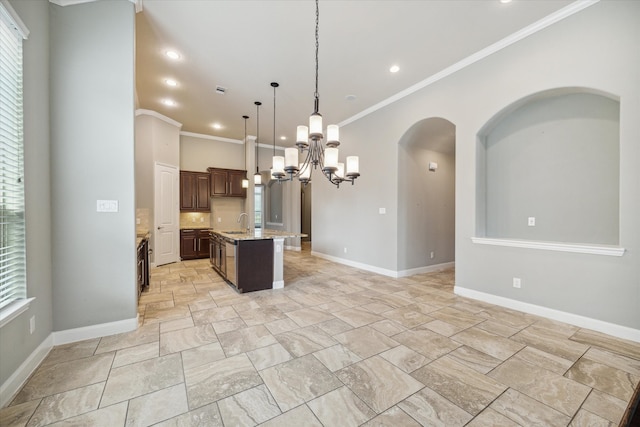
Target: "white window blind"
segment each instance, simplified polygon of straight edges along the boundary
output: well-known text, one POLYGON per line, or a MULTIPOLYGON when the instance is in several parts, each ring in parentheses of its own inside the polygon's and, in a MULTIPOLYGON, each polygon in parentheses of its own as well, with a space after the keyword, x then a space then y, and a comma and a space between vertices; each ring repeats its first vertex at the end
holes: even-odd
POLYGON ((25 247, 24 195, 23 174, 23 112, 22 79, 22 36, 20 28, 12 16, 15 12, 8 10, 4 4, 0 4, 0 311, 15 300, 26 299, 25 247))

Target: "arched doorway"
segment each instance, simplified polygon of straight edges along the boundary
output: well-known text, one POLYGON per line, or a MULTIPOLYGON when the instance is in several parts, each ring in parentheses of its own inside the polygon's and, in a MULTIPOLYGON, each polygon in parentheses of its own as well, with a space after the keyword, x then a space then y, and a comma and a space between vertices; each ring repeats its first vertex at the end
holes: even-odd
POLYGON ((398 147, 398 270, 400 276, 432 271, 453 266, 455 259, 455 126, 448 120, 441 118, 428 118, 415 123, 401 138, 398 147))

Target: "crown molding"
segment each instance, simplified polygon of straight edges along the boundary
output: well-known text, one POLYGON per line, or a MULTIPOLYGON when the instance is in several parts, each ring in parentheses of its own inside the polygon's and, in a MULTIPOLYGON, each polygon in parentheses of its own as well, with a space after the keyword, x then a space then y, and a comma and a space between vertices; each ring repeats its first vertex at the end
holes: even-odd
POLYGON ((138 109, 136 110, 135 111, 135 116, 146 115, 154 117, 159 119, 167 123, 182 129, 182 124, 174 120, 155 111, 151 110, 142 109, 138 109))
POLYGON ((227 138, 216 136, 204 134, 195 133, 191 132, 181 131, 180 134, 182 136, 186 136, 217 141, 238 144, 243 144, 242 140, 227 138))
MULTIPOLYGON (((186 136, 204 139, 230 143, 239 144, 243 144, 243 140, 227 138, 205 134, 193 133, 194 132, 181 131, 180 134, 182 136, 186 136)), ((268 144, 258 143, 258 147, 263 148, 272 149, 273 145, 268 144)), ((247 135, 247 139, 255 142, 256 136, 251 135, 247 135)), ((280 150, 284 151, 286 147, 278 146, 276 144, 276 150, 280 150)))
MULTIPOLYGON (((59 6, 68 6, 86 3, 95 2, 100 0, 49 0, 50 2, 59 6)), ((141 12, 143 9, 142 0, 128 0, 135 5, 136 12, 141 12)))
POLYGON ((539 31, 599 2, 601 0, 578 0, 559 10, 485 48, 469 56, 433 75, 398 93, 368 108, 353 116, 337 124, 341 127, 356 121, 401 99, 410 95, 447 77, 462 69, 467 67, 539 31))

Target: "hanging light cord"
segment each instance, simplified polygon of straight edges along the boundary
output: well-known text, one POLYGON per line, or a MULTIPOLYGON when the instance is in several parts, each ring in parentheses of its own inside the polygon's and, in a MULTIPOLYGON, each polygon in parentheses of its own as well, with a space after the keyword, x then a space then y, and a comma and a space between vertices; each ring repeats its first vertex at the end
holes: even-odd
POLYGON ((273 100, 274 117, 273 130, 273 156, 277 155, 276 154, 275 137, 276 139, 276 93, 277 83, 272 83, 274 93, 273 100))
POLYGON ((259 166, 258 161, 259 157, 258 153, 259 147, 259 107, 262 103, 257 101, 255 102, 257 114, 257 128, 255 144, 256 162, 256 174, 260 173, 259 172, 259 166))
POLYGON ((246 159, 247 135, 247 119, 250 117, 245 115, 243 116, 242 116, 244 120, 244 168, 246 171, 246 159))
POLYGON ((319 97, 318 84, 319 78, 318 80, 319 68, 319 5, 318 0, 316 0, 316 14, 315 37, 315 91, 314 95, 315 101, 315 112, 317 113, 319 110, 319 97))

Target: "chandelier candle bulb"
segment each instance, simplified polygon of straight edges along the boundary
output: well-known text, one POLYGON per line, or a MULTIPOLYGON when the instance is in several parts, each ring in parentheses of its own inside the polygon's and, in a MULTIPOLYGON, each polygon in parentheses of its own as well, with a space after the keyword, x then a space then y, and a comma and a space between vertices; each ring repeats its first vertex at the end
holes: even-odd
POLYGON ((338 160, 339 150, 336 148, 330 147, 325 149, 325 153, 324 164, 325 168, 331 168, 336 169, 338 165, 338 160))
POLYGON ((298 166, 298 149, 294 148, 285 148, 285 164, 284 164, 286 172, 296 172, 298 169, 297 164, 298 166))
POLYGON ((284 168, 285 160, 283 156, 273 156, 273 164, 272 175, 277 178, 278 177, 284 177, 285 173, 284 172, 284 168))
POLYGON ((339 145, 339 126, 337 125, 328 125, 327 128, 327 146, 333 147, 339 145))
POLYGON ((315 112, 310 116, 309 123, 309 136, 312 138, 323 138, 322 125, 322 115, 316 112, 315 112))
POLYGON ((337 166, 336 176, 339 178, 344 178, 344 171, 345 167, 344 163, 340 162, 337 166))
POLYGON ((308 127, 303 125, 299 125, 298 127, 297 125, 297 134, 296 143, 298 146, 302 146, 304 147, 308 146, 309 133, 309 129, 308 127))
POLYGON ((346 159, 346 163, 347 167, 346 171, 347 173, 347 177, 358 176, 359 176, 359 157, 357 156, 348 156, 346 159))
POLYGON ((306 168, 304 163, 300 163, 299 167, 300 171, 299 180, 306 183, 310 180, 312 168, 310 163, 306 166, 306 168))

